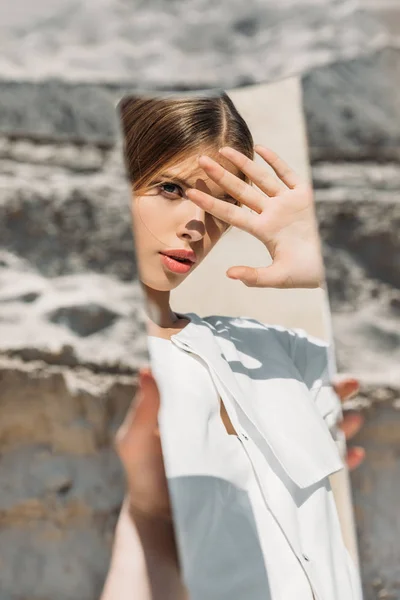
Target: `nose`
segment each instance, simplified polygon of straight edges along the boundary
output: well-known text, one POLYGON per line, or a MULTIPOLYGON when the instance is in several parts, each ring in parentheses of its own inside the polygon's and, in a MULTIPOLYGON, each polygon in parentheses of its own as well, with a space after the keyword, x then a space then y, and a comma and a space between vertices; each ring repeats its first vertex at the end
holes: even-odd
POLYGON ((200 241, 205 236, 206 230, 205 219, 206 221, 206 212, 202 209, 190 201, 190 215, 187 215, 186 218, 179 227, 177 234, 180 239, 184 239, 193 242, 200 241))

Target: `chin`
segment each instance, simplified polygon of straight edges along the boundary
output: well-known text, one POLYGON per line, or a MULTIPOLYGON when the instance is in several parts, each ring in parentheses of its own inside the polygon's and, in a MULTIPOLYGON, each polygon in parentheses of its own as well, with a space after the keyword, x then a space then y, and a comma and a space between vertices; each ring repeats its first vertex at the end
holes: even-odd
POLYGON ((153 290, 163 292, 167 292, 171 291, 179 286, 187 277, 182 277, 175 276, 169 277, 163 273, 158 277, 152 276, 146 277, 141 274, 140 279, 142 284, 153 290))

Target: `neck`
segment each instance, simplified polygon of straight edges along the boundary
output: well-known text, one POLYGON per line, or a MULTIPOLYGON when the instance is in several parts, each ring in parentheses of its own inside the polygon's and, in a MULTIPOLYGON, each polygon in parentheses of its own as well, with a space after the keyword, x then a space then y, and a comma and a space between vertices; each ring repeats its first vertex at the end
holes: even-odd
POLYGON ((146 302, 145 303, 145 311, 147 316, 150 321, 159 327, 164 328, 172 328, 177 320, 179 319, 172 310, 170 306, 170 291, 159 291, 150 288, 144 284, 142 284, 145 295, 146 302))

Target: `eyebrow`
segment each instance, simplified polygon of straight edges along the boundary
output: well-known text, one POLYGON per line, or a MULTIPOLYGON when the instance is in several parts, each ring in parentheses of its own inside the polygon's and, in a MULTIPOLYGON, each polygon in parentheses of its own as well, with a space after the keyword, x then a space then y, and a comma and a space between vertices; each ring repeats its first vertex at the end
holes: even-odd
MULTIPOLYGON (((159 179, 163 179, 178 183, 182 187, 190 188, 195 189, 193 185, 190 185, 188 181, 180 178, 180 177, 171 174, 165 173, 164 174, 160 174, 159 179)), ((227 200, 235 200, 231 195, 227 194, 222 194, 224 195, 218 196, 218 199, 227 200)))

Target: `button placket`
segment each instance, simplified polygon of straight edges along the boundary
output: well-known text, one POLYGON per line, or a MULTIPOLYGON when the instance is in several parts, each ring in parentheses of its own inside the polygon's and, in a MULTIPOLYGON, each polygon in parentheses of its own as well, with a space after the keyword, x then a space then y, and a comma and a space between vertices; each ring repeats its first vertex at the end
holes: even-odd
MULTIPOLYGON (((279 520, 269 506, 259 481, 260 487, 262 491, 267 508, 270 512, 280 528, 289 545, 300 563, 309 582, 313 595, 314 600, 319 600, 319 596, 317 596, 312 579, 310 575, 311 561, 309 555, 298 550, 296 551, 281 524, 279 520)), ((222 399, 229 395, 226 390, 225 385, 217 373, 208 359, 198 352, 194 350, 189 344, 180 340, 171 340, 179 347, 197 356, 208 366, 211 376, 222 399)), ((233 425, 238 432, 239 439, 243 442, 249 442, 249 436, 243 431, 241 426, 235 427, 238 425, 236 417, 232 419, 228 409, 231 399, 229 398, 225 404, 227 411, 233 425)), ((253 460, 251 452, 251 444, 244 443, 244 447, 254 468, 253 460)), ((256 473, 257 480, 259 478, 256 473)), ((246 413, 242 407, 243 412, 246 413)))
MULTIPOLYGON (((208 359, 198 352, 193 350, 193 348, 187 342, 179 340, 173 340, 176 345, 200 358, 208 367, 210 375, 219 394, 225 406, 229 418, 236 432, 239 432, 241 428, 237 418, 236 413, 232 408, 230 399, 223 382, 217 373, 213 368, 208 359)), ((240 433, 239 437, 247 441, 249 440, 248 435, 240 433)))

